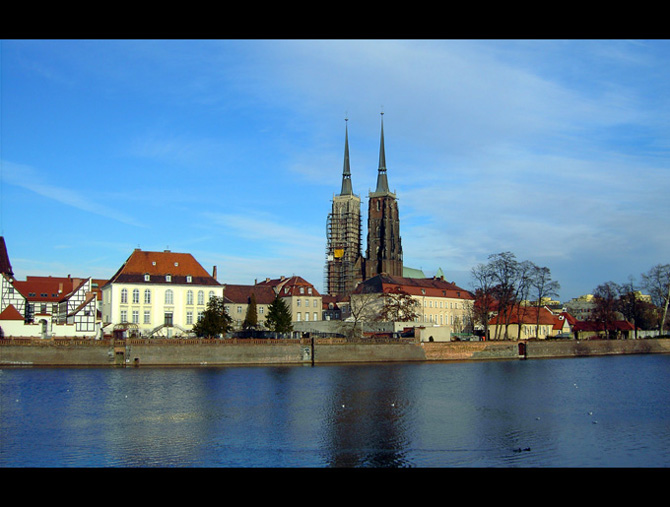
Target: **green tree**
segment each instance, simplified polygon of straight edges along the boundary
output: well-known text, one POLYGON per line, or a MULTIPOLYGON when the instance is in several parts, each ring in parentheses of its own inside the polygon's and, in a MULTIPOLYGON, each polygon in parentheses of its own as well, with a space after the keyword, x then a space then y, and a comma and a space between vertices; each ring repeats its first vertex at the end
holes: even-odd
POLYGON ((268 313, 266 317, 266 325, 268 329, 275 332, 284 333, 292 331, 292 317, 290 309, 284 301, 277 295, 272 303, 268 307, 268 313))
POLYGON ((194 326, 192 331, 199 337, 204 337, 211 338, 223 335, 227 332, 231 325, 232 320, 226 310, 223 297, 213 297, 207 302, 207 307, 202 316, 194 326))
POLYGON ((242 324, 243 329, 254 329, 258 326, 257 307, 256 298, 254 293, 252 293, 250 299, 247 309, 246 313, 245 318, 242 324))

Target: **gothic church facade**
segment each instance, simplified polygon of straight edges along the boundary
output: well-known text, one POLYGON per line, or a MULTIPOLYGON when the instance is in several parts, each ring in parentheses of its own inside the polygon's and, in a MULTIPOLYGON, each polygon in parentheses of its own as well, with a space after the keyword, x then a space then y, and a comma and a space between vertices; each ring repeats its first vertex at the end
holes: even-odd
POLYGON ((382 273, 393 276, 403 276, 403 261, 398 206, 396 196, 388 187, 382 112, 378 173, 375 191, 369 193, 368 216, 367 247, 364 258, 361 252, 361 233, 360 198, 353 193, 349 156, 348 131, 345 126, 345 141, 344 164, 341 191, 339 195, 333 197, 332 210, 328 217, 325 278, 326 292, 333 296, 349 296, 359 283, 382 273))

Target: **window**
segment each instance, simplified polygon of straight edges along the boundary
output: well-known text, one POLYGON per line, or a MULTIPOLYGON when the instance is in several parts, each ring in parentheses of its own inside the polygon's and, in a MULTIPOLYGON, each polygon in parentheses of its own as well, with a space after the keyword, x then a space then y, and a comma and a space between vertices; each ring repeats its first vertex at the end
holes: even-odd
POLYGON ((127 288, 126 290, 125 288, 121 290, 121 304, 127 304, 128 296, 127 298, 128 294, 127 288))
POLYGON ((139 324, 139 311, 137 310, 133 310, 132 313, 132 323, 137 324, 139 324))
POLYGON ((146 324, 150 324, 151 322, 151 313, 149 310, 145 310, 144 313, 144 319, 143 323, 146 324))
POLYGON ((264 308, 263 306, 259 306, 258 309, 258 313, 262 315, 264 314, 264 308))
POLYGON ((197 296, 197 304, 200 305, 204 305, 204 292, 201 290, 199 290, 197 296))
POLYGON ((144 294, 144 303, 147 304, 151 304, 151 290, 149 289, 145 289, 144 294))
POLYGON ((300 294, 304 294, 304 287, 300 287, 300 294))
POLYGON ((309 312, 305 312, 305 321, 309 321, 310 316, 309 312))
POLYGON ((150 280, 150 276, 148 273, 144 275, 144 280, 145 282, 149 282, 150 280))
POLYGON ((166 278, 166 282, 171 282, 171 275, 169 274, 164 278, 166 278))
POLYGON ((191 275, 187 275, 186 280, 187 283, 191 283, 192 281, 192 277, 191 275))
POLYGON ((300 307, 301 305, 301 299, 299 298, 298 297, 296 301, 297 307, 300 307))
POLYGON ((203 316, 204 316, 204 312, 202 311, 198 311, 197 314, 197 319, 198 321, 202 320, 203 316))
POLYGON ((240 314, 242 313, 242 308, 241 306, 237 306, 237 313, 240 314))
POLYGON ((140 294, 139 289, 133 289, 132 298, 133 305, 134 304, 139 304, 140 296, 140 294))
POLYGON ((127 321, 127 311, 125 310, 121 310, 120 315, 121 323, 126 323, 127 321))
POLYGON ((214 291, 209 291, 209 300, 212 300, 215 296, 215 295, 214 291))
POLYGON ((313 319, 314 321, 318 320, 318 314, 319 313, 315 312, 313 314, 313 319))
POLYGON ((186 296, 186 304, 189 305, 193 305, 194 301, 193 291, 192 290, 188 290, 186 296))
POLYGON ((310 288, 312 287, 308 288, 308 294, 311 295, 312 295, 312 288, 310 288))
POLYGON ((192 311, 188 311, 186 315, 186 324, 191 325, 189 324, 193 324, 193 313, 192 311))
POLYGON ((167 289, 165 293, 165 304, 168 305, 172 305, 173 303, 173 292, 171 289, 167 289))
POLYGON ((301 314, 299 311, 296 316, 297 316, 297 321, 300 322, 301 320, 301 314))

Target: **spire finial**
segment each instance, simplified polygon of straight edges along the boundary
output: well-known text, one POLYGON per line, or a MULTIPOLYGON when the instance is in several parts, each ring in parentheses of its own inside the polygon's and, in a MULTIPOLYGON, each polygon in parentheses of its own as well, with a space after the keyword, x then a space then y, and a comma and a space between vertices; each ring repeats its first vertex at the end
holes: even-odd
POLYGON ((390 191, 388 185, 386 172, 385 153, 384 139, 383 120, 383 110, 381 113, 381 132, 380 143, 379 160, 378 175, 377 182, 376 193, 389 193, 390 191))
POLYGON ((349 158, 348 135, 348 119, 349 118, 345 117, 345 146, 344 157, 343 172, 341 192, 340 195, 352 195, 353 191, 351 182, 350 163, 349 158))

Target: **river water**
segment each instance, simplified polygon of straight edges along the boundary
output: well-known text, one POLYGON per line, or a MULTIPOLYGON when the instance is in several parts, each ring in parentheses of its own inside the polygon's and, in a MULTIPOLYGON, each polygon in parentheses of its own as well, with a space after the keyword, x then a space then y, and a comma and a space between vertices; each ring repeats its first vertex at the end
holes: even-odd
POLYGON ((666 467, 670 465, 670 355, 641 355, 547 360, 298 366, 162 368, 0 368, 0 467, 518 467, 666 467))

